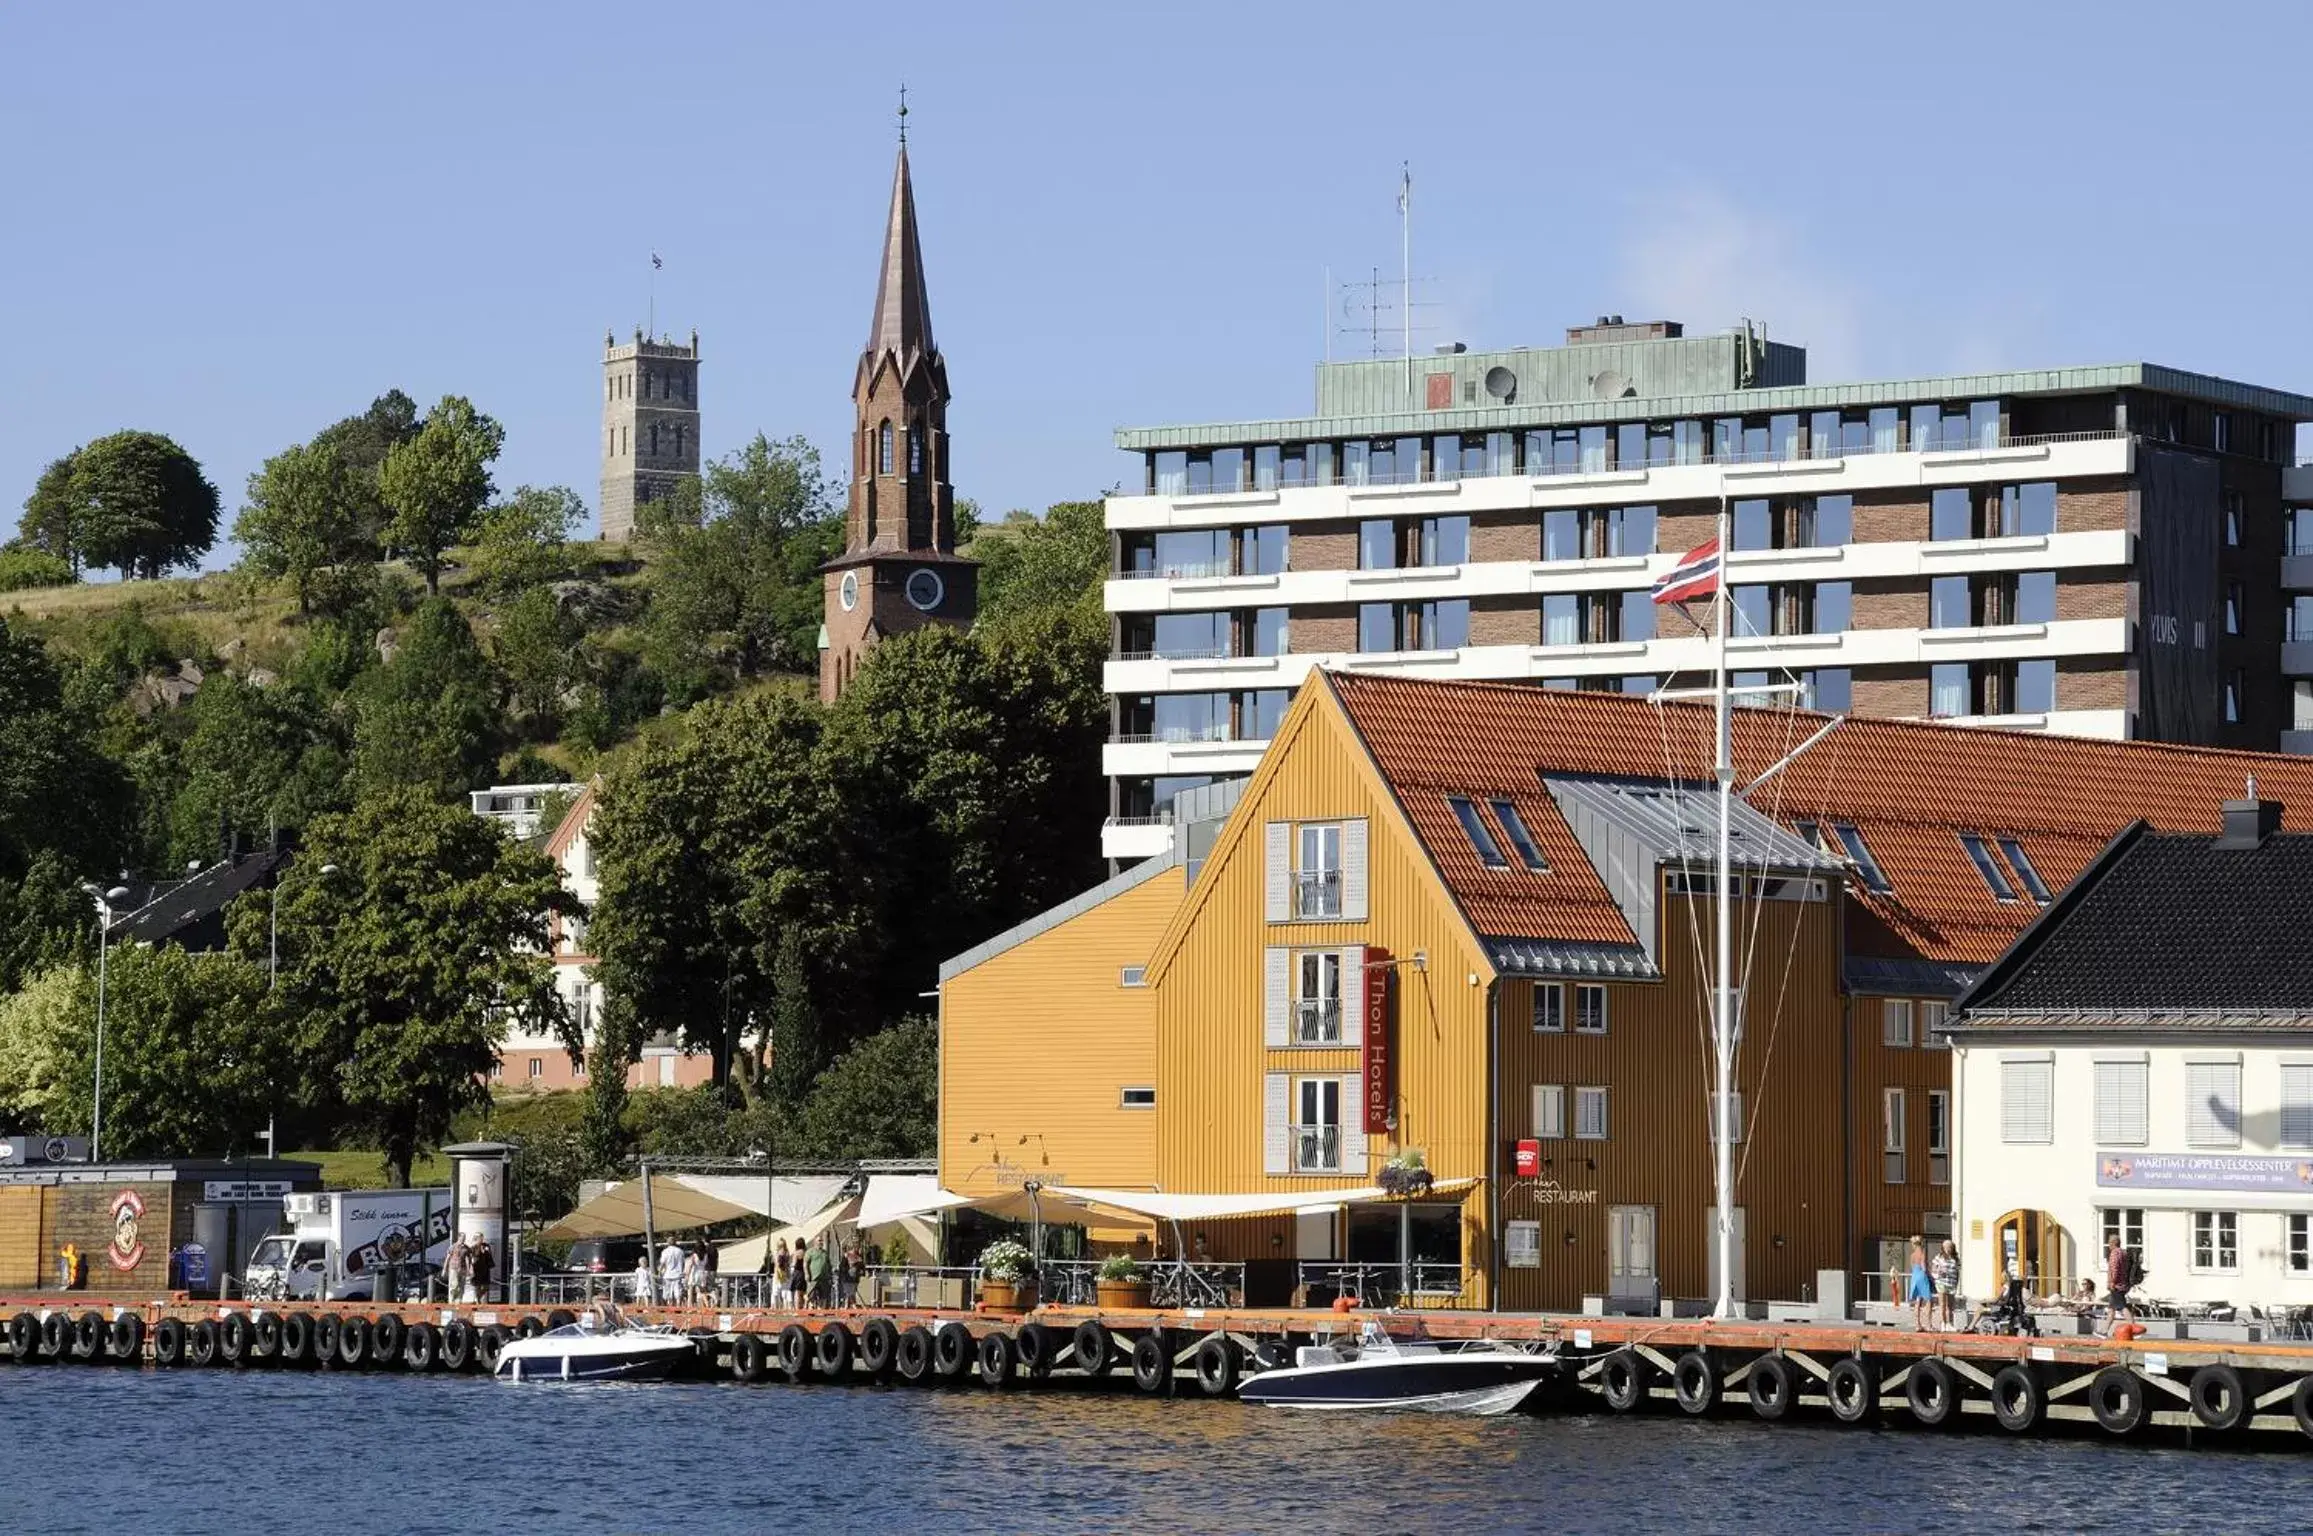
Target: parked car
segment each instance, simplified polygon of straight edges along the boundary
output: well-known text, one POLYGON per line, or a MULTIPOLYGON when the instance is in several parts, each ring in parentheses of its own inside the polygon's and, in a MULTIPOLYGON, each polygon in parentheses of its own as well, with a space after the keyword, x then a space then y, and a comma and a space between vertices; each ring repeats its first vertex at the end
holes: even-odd
POLYGON ((566 1273, 630 1275, 647 1254, 647 1245, 640 1238, 592 1238, 577 1240, 572 1244, 562 1266, 566 1273))

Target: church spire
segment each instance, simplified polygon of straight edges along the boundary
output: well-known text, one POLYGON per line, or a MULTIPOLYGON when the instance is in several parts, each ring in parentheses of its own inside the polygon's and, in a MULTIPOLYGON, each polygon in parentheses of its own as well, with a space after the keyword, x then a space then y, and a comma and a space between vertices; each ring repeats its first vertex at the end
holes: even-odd
POLYGON ((888 355, 903 375, 912 372, 919 361, 935 354, 906 147, 904 136, 899 148, 873 316, 865 362, 869 371, 888 355))

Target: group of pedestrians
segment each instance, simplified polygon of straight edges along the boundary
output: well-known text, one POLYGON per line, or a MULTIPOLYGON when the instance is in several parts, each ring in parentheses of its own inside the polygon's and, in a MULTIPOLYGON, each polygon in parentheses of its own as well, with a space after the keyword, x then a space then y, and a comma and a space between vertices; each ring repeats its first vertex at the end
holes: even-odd
POLYGON ((443 1279, 447 1297, 463 1304, 490 1300, 497 1269, 497 1258, 485 1235, 460 1235, 453 1243, 443 1265, 443 1279))
POLYGON ((1914 1331, 1948 1331, 1954 1327, 1959 1264, 1955 1242, 1945 1239, 1931 1256, 1923 1236, 1915 1233, 1910 1239, 1909 1268, 1903 1299, 1912 1307, 1914 1331))
POLYGON ((648 1252, 638 1259, 632 1280, 636 1300, 672 1305, 705 1305, 711 1302, 715 1269, 713 1249, 703 1241, 687 1249, 670 1237, 658 1251, 655 1272, 648 1252))
POLYGON ((814 1242, 797 1244, 792 1251, 783 1237, 766 1257, 766 1274, 771 1278, 771 1307, 849 1307, 857 1304, 859 1285, 869 1263, 856 1235, 839 1247, 825 1231, 814 1242))
MULTIPOLYGON (((1920 1234, 1910 1239, 1908 1272, 1903 1285, 1903 1299, 1912 1309, 1912 1326, 1917 1331, 1948 1331, 1955 1326, 1959 1261, 1954 1241, 1946 1239, 1931 1254, 1920 1234)), ((2130 1324, 2133 1294, 2143 1283, 2144 1269, 2139 1251, 2125 1246, 2118 1235, 2108 1235, 2104 1258, 2109 1330, 2130 1324)), ((2083 1278, 2077 1295, 2059 1292, 2034 1303, 2023 1267, 2012 1260, 2007 1267, 2003 1293, 1996 1306, 2019 1325, 2028 1321, 2024 1315, 2030 1307, 2086 1313, 2096 1306, 2095 1281, 2083 1278)))

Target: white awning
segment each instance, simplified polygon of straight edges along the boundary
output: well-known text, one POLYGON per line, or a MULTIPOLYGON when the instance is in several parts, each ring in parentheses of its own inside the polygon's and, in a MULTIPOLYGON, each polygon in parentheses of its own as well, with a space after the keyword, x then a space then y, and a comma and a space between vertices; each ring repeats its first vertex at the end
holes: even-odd
POLYGON ((663 1180, 678 1180, 690 1188, 742 1206, 755 1213, 786 1223, 808 1219, 837 1198, 850 1181, 847 1175, 780 1175, 768 1179, 762 1175, 681 1173, 654 1175, 654 1191, 663 1180))
POLYGON ((929 1216, 974 1204, 976 1198, 942 1189, 935 1174, 908 1174, 869 1176, 856 1221, 864 1229, 879 1228, 909 1217, 929 1216))
MULTIPOLYGON (((1407 1198, 1374 1185, 1343 1190, 1242 1194, 1202 1194, 1060 1186, 1047 1186, 1040 1192, 1044 1199, 1127 1212, 1160 1220, 1207 1220, 1335 1210, 1343 1206, 1403 1200, 1407 1198)), ((1456 1194, 1480 1182, 1471 1177, 1436 1181, 1430 1192, 1439 1195, 1456 1194)))
POLYGON ((855 1224, 852 1219, 860 1206, 857 1197, 837 1200, 804 1220, 768 1233, 718 1246, 718 1269, 725 1273, 741 1274, 762 1271, 767 1254, 783 1239, 791 1249, 808 1245, 831 1226, 855 1224))
MULTIPOLYGON (((642 1183, 639 1179, 613 1184, 545 1229, 541 1236, 553 1239, 637 1235, 646 1231, 642 1183)), ((759 1214, 750 1205, 738 1203, 690 1186, 679 1177, 652 1176, 650 1225, 661 1234, 759 1214)))

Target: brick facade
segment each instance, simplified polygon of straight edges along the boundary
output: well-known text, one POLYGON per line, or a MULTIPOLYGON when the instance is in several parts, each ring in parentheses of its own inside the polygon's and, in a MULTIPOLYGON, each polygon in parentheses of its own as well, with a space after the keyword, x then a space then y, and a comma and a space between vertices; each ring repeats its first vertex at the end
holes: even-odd
POLYGON ((1474 646, 1540 644, 1540 607, 1532 598, 1500 597, 1473 599, 1470 626, 1470 644, 1474 646))
POLYGON ((1357 564, 1357 536, 1354 524, 1319 523, 1294 527, 1289 537, 1289 568, 1296 571, 1356 569, 1357 564))

